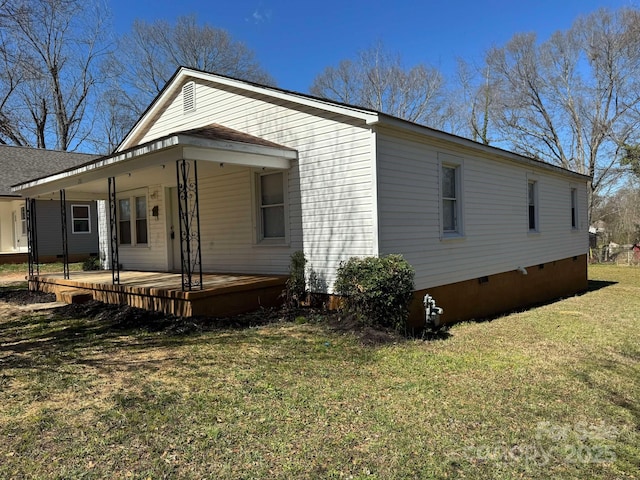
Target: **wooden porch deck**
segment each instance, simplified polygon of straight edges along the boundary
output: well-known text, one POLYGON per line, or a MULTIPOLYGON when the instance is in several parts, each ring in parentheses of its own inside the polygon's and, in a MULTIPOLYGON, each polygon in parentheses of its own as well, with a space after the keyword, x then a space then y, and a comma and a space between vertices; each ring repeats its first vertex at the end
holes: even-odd
POLYGON ((279 305, 282 301, 281 295, 285 287, 287 276, 277 275, 213 274, 203 274, 203 290, 181 291, 181 275, 174 273, 131 271, 120 271, 120 285, 112 284, 111 271, 88 271, 86 272, 70 272, 70 279, 64 279, 62 274, 47 274, 29 277, 29 288, 55 294, 58 300, 72 303, 91 299, 112 304, 127 304, 135 307, 187 317, 194 316, 226 316, 251 311, 259 308, 279 305))

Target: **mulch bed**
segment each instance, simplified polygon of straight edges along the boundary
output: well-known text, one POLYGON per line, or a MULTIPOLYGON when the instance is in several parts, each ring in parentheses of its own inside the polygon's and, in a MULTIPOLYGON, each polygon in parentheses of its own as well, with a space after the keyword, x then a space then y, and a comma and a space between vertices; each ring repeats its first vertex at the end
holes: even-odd
POLYGON ((0 290, 0 301, 5 301, 5 302, 17 305, 27 305, 37 303, 48 303, 56 301, 55 294, 51 293, 46 293, 38 291, 31 291, 24 289, 8 289, 4 290, 0 290))

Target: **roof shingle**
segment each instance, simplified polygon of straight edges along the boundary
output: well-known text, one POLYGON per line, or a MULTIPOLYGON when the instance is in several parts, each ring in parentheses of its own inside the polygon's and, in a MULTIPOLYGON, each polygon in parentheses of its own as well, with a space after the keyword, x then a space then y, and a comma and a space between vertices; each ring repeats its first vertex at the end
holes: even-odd
POLYGON ((98 157, 98 155, 51 150, 14 146, 0 145, 0 196, 17 196, 11 190, 11 186, 34 178, 46 176, 90 161, 98 157))

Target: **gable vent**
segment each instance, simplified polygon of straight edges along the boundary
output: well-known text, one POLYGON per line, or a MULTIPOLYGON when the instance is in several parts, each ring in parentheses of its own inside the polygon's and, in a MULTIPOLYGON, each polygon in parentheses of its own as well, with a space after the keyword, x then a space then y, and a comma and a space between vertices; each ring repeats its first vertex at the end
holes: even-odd
POLYGON ((182 87, 183 105, 183 112, 190 112, 195 110, 195 86, 194 82, 188 82, 182 87))

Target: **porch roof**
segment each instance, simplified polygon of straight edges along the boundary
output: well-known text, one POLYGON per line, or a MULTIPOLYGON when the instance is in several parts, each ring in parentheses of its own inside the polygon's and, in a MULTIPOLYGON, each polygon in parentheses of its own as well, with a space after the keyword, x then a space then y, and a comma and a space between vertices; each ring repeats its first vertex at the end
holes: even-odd
POLYGON ((33 197, 50 194, 61 189, 70 189, 100 192, 106 190, 107 182, 100 182, 100 186, 88 187, 90 183, 116 176, 129 174, 133 171, 155 166, 168 164, 183 159, 259 168, 286 169, 290 168, 290 161, 299 158, 296 150, 215 123, 203 127, 173 133, 114 154, 101 157, 89 162, 49 175, 37 178, 12 186, 12 192, 19 193, 26 197, 33 197))

